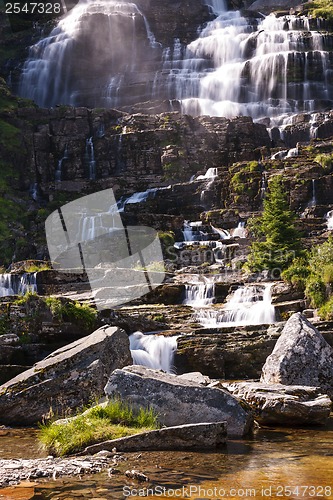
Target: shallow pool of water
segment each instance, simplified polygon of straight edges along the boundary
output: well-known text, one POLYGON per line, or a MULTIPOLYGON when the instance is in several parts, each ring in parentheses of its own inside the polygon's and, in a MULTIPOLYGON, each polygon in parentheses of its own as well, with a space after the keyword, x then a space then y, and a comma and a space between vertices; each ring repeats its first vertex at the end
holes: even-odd
MULTIPOLYGON (((0 499, 12 499, 21 500, 36 499, 69 500, 78 498, 96 500, 131 498, 186 498, 193 499, 252 498, 333 499, 333 420, 328 428, 298 429, 260 429, 249 439, 231 441, 217 452, 150 452, 126 454, 127 461, 118 465, 119 473, 110 477, 107 471, 93 476, 83 476, 79 478, 60 478, 55 481, 46 481, 31 484, 26 482, 17 487, 7 488, 0 490, 0 499), (149 477, 149 481, 142 483, 126 478, 124 472, 128 469, 136 469, 142 471, 149 477)), ((0 436, 0 456, 28 458, 38 455, 35 431, 16 430, 13 435, 0 436), (21 453, 18 455, 17 437, 20 433, 26 450, 21 444, 21 453), (13 453, 4 449, 13 442, 13 453)))

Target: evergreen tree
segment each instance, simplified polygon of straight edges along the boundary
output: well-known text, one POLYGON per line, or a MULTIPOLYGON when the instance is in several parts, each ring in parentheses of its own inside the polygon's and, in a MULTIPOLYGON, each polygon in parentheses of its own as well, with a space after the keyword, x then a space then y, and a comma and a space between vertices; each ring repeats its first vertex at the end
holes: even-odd
POLYGON ((287 196, 284 189, 281 176, 274 176, 269 183, 269 191, 264 201, 263 212, 260 218, 254 219, 250 222, 250 229, 254 235, 259 240, 252 243, 248 260, 248 266, 252 271, 271 270, 275 269, 275 276, 281 271, 287 267, 296 256, 300 255, 301 244, 300 243, 300 234, 294 224, 295 220, 295 216, 289 207, 287 196))

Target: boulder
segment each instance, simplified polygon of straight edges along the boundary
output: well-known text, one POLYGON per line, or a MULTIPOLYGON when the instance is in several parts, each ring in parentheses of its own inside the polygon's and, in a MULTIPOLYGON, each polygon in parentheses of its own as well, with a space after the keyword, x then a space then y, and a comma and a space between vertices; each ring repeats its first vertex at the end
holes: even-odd
POLYGON ((37 363, 33 367, 0 386, 0 423, 10 425, 32 425, 44 419, 53 414, 64 414, 89 403, 94 398, 100 397, 103 393, 103 388, 111 372, 132 362, 129 347, 129 340, 125 331, 118 328, 105 326, 98 329, 90 335, 72 343, 53 352, 43 360, 37 363))
POLYGON ((223 384, 233 395, 246 401, 253 410, 255 419, 262 424, 268 425, 272 424, 293 426, 304 425, 320 425, 325 424, 330 415, 331 405, 331 399, 326 395, 322 395, 320 389, 314 387, 298 386, 287 386, 280 384, 266 384, 258 382, 249 382, 239 382, 223 384))
POLYGON ((189 424, 171 427, 167 427, 160 429, 102 442, 88 447, 83 452, 83 454, 94 454, 104 450, 111 451, 115 448, 119 452, 139 451, 148 450, 175 450, 190 449, 215 448, 226 442, 226 422, 214 422, 212 423, 207 423, 189 424))
POLYGON ((288 385, 299 385, 316 387, 320 387, 323 393, 327 393, 333 399, 333 349, 325 340, 320 332, 300 313, 297 313, 292 315, 286 324, 280 336, 275 345, 273 352, 267 359, 263 367, 262 372, 261 381, 268 383, 278 383, 288 385))
POLYGON ((193 381, 159 371, 140 366, 129 366, 122 369, 117 369, 111 375, 104 391, 108 397, 118 396, 136 406, 149 406, 158 413, 160 422, 167 427, 194 423, 227 421, 228 435, 239 436, 245 435, 251 428, 253 420, 251 412, 244 408, 237 399, 232 396, 224 389, 210 387, 206 387, 193 381))

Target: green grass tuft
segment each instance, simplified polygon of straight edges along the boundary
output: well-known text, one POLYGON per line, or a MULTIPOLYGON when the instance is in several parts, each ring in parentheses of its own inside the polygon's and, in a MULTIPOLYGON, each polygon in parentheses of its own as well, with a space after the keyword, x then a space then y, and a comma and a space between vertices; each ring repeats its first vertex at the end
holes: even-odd
POLYGON ((106 440, 115 439, 139 433, 145 431, 159 428, 158 419, 157 414, 151 409, 140 408, 139 410, 135 410, 129 404, 117 399, 109 401, 106 405, 97 405, 88 409, 81 414, 71 419, 40 426, 39 439, 43 447, 51 453, 61 456, 81 451, 87 446, 106 440))

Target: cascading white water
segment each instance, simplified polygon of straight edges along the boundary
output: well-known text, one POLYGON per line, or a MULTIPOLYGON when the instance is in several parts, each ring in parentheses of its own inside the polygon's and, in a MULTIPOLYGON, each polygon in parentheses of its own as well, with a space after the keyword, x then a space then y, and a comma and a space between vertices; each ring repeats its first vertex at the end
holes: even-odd
POLYGON ((130 204, 142 203, 146 202, 148 198, 154 198, 158 189, 159 188, 150 188, 143 192, 137 192, 135 193, 125 200, 125 205, 130 204))
POLYGON ((68 153, 68 147, 66 144, 65 148, 64 153, 62 157, 58 162, 57 167, 55 171, 55 180, 56 182, 60 182, 62 181, 63 169, 63 162, 69 158, 68 153))
POLYGON ((196 180, 200 180, 213 179, 218 176, 218 172, 217 168, 211 167, 210 169, 209 167, 204 175, 200 175, 195 178, 196 180))
POLYGON ((308 205, 310 207, 315 207, 317 204, 316 187, 316 180, 314 179, 312 179, 312 196, 311 200, 308 205))
POLYGON ((80 0, 76 6, 62 19, 49 35, 30 48, 29 57, 23 68, 19 91, 20 95, 35 100, 37 104, 43 107, 49 107, 59 104, 77 105, 84 94, 92 104, 96 102, 110 107, 117 104, 117 97, 124 75, 141 70, 141 63, 143 56, 151 52, 152 58, 158 45, 145 17, 135 3, 115 0, 80 0), (146 33, 146 40, 141 39, 143 29, 146 33), (99 95, 96 99, 96 91, 99 95))
POLYGON ((329 211, 326 215, 327 223, 327 229, 329 230, 333 230, 333 210, 329 211))
POLYGON ((28 292, 37 292, 37 273, 24 273, 20 275, 16 274, 6 273, 4 274, 0 274, 0 297, 15 295, 23 295, 28 292))
POLYGON ((208 308, 197 311, 195 317, 203 326, 208 327, 239 326, 248 325, 271 324, 275 322, 275 310, 271 300, 271 283, 264 285, 249 285, 238 288, 232 295, 223 308, 208 308))
POLYGON ((232 229, 232 235, 233 237, 246 238, 247 236, 247 231, 245 228, 245 223, 244 221, 240 221, 238 224, 237 229, 236 227, 233 231, 232 229))
POLYGON ((239 12, 224 12, 218 9, 220 15, 201 32, 200 37, 187 46, 182 65, 170 63, 169 87, 177 98, 181 100, 184 112, 195 115, 204 114, 231 117, 241 115, 248 115, 256 119, 271 117, 270 126, 283 126, 290 122, 289 116, 303 111, 310 112, 320 107, 325 108, 328 100, 333 101, 333 89, 330 77, 332 70, 330 55, 330 40, 327 35, 314 29, 306 17, 292 16, 277 17, 270 15, 258 21, 245 19, 239 12))
POLYGON ((230 234, 227 230, 217 228, 211 225, 212 231, 214 233, 219 235, 220 239, 224 240, 225 239, 229 239, 231 235, 230 234))
POLYGON ((88 178, 91 180, 95 180, 96 176, 96 165, 94 148, 93 137, 91 137, 86 140, 85 159, 87 164, 88 170, 88 178))
POLYGON ((214 303, 215 297, 215 285, 214 278, 203 277, 200 281, 198 280, 185 285, 185 297, 182 304, 194 307, 198 307, 207 306, 214 303))
POLYGON ((134 365, 142 365, 148 367, 148 368, 159 369, 169 373, 174 372, 173 362, 174 360, 174 355, 177 349, 177 337, 165 337, 161 335, 146 335, 138 331, 129 336, 131 353, 134 365))

